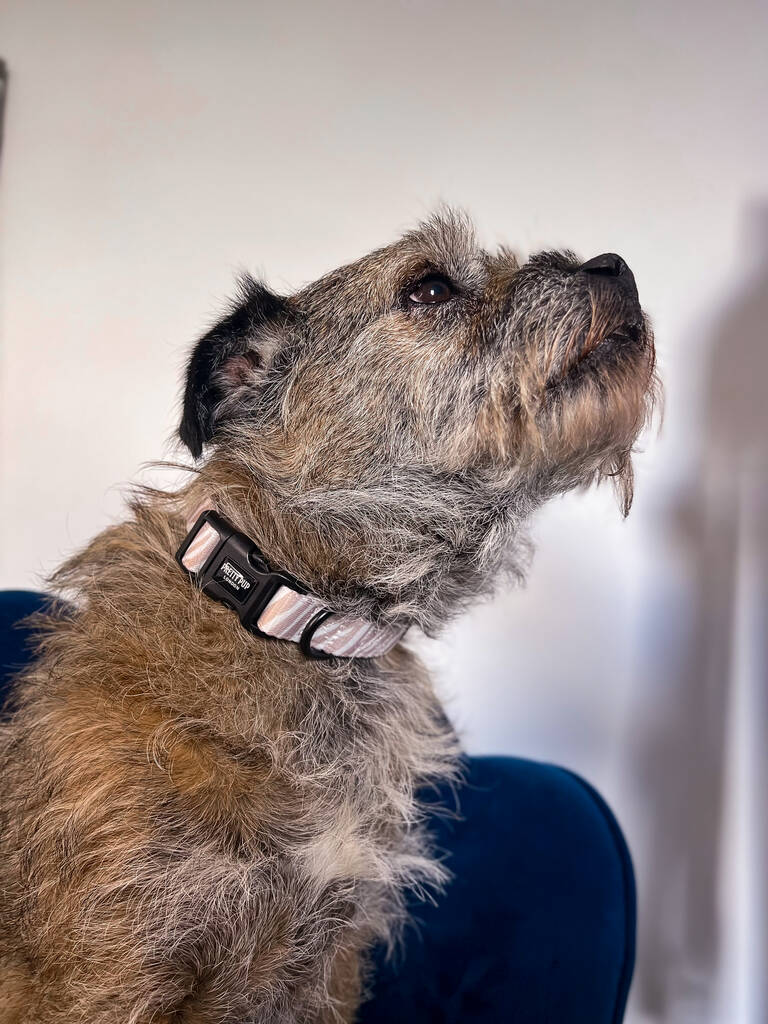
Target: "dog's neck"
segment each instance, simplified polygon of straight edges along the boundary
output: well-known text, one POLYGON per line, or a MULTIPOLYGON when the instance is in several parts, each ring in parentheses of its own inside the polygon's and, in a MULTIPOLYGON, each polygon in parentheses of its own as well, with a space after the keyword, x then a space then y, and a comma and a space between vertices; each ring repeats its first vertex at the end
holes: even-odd
MULTIPOLYGON (((172 557, 186 531, 182 506, 210 492, 211 479, 203 471, 193 485, 175 493, 148 491, 131 501, 132 515, 103 531, 56 572, 51 586, 66 602, 45 645, 61 685, 85 694, 94 692, 131 721, 156 722, 159 745, 183 734, 192 746, 214 744, 228 780, 247 760, 231 765, 228 758, 259 747, 271 761, 328 786, 356 750, 366 750, 367 765, 387 778, 398 777, 402 757, 426 741, 444 751, 453 750, 454 740, 437 712, 427 672, 407 645, 397 645, 383 657, 313 661, 303 656, 297 645, 249 635, 230 611, 192 587, 172 557), (379 756, 392 737, 398 737, 395 751, 379 756), (349 727, 357 738, 350 744, 349 727)), ((232 519, 240 509, 239 527, 257 537, 255 505, 244 503, 236 488, 225 488, 219 495, 219 505, 232 519)), ((272 536, 264 527, 257 536, 262 545, 272 536)), ((269 557, 278 560, 283 553, 275 543, 269 557)))
POLYGON ((400 629, 411 623, 432 635, 449 619, 490 589, 503 571, 521 574, 528 551, 520 530, 523 515, 512 512, 510 504, 495 504, 488 494, 460 479, 441 480, 439 489, 425 476, 403 474, 378 487, 290 489, 236 470, 230 462, 214 458, 202 466, 195 481, 183 492, 183 514, 189 519, 201 506, 212 507, 257 544, 271 565, 291 575, 337 614, 360 618, 400 629))

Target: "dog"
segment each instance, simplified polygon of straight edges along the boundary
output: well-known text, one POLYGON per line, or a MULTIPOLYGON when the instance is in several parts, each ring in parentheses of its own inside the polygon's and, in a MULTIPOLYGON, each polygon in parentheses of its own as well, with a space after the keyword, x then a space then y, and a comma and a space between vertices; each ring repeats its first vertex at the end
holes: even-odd
POLYGON ((614 481, 625 513, 632 499, 631 452, 657 393, 652 335, 627 264, 613 253, 581 263, 571 252, 542 252, 521 266, 510 250, 481 249, 465 214, 443 208, 404 237, 284 298, 247 276, 229 312, 195 345, 187 371, 179 436, 197 462, 186 484, 173 493, 137 489, 128 520, 105 530, 55 574, 51 587, 62 598, 40 621, 38 658, 18 680, 1 734, 0 911, 0 1021, 30 1024, 179 1024, 351 1022, 364 995, 369 949, 395 937, 405 918, 404 891, 445 882, 445 869, 432 854, 417 793, 427 784, 456 777, 458 745, 421 663, 400 639, 412 627, 431 635, 506 577, 523 573, 526 560, 525 521, 548 498, 607 477, 614 481))

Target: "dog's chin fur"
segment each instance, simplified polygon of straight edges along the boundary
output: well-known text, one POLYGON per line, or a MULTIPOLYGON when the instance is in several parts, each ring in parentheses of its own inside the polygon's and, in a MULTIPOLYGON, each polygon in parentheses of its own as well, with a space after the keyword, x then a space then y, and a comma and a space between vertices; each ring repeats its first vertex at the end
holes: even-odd
POLYGON ((655 370, 654 350, 650 328, 646 326, 634 340, 600 341, 605 350, 585 345, 586 355, 573 364, 560 378, 547 384, 539 402, 521 410, 521 448, 532 465, 539 465, 544 476, 550 471, 549 486, 551 491, 560 492, 612 478, 617 492, 622 513, 626 516, 631 507, 634 492, 632 454, 638 435, 650 420, 659 399, 659 385, 655 370))
POLYGON ((367 952, 376 939, 393 942, 404 919, 404 890, 441 886, 446 873, 432 855, 417 794, 425 785, 457 778, 457 742, 418 659, 402 644, 377 660, 310 661, 294 645, 248 634, 233 613, 196 590, 173 560, 192 512, 206 503, 252 537, 273 565, 292 574, 337 611, 433 632, 507 576, 523 576, 529 555, 524 523, 552 495, 613 475, 625 510, 631 500, 631 450, 656 392, 651 331, 638 320, 626 334, 626 309, 588 291, 568 255, 551 254, 521 269, 508 252, 492 257, 478 249, 464 219, 445 212, 415 233, 285 300, 248 281, 235 308, 198 343, 188 369, 181 436, 196 457, 207 447, 207 458, 178 493, 137 492, 127 521, 104 531, 54 576, 51 588, 71 603, 39 618, 39 656, 16 684, 11 714, 0 730, 0 1021, 4 1024, 215 1024, 225 1020, 272 1024, 351 1022, 365 985, 367 952), (409 280, 436 265, 455 278, 461 300, 435 311, 408 308, 409 280))

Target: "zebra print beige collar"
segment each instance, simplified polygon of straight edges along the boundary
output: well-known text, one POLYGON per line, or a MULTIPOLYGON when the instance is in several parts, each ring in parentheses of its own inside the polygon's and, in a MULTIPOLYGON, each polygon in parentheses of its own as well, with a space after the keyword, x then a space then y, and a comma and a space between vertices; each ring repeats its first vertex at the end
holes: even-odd
POLYGON ((383 626, 363 619, 335 613, 297 581, 287 574, 271 569, 256 544, 213 510, 203 508, 190 522, 190 529, 176 553, 176 560, 194 582, 208 596, 224 604, 237 614, 243 626, 253 633, 298 643, 305 656, 316 659, 342 658, 372 658, 385 654, 402 638, 407 626, 383 626))

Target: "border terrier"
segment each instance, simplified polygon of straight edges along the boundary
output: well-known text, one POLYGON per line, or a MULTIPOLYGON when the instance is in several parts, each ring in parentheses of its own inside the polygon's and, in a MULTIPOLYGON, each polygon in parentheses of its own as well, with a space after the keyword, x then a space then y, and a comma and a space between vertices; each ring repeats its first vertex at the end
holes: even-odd
POLYGON ((626 513, 632 498, 631 451, 656 394, 653 341, 630 270, 615 253, 581 263, 569 252, 544 252, 520 265, 510 250, 481 249, 464 214, 445 209, 400 239, 284 298, 247 276, 230 311, 196 344, 188 364, 179 437, 199 462, 175 492, 137 489, 128 520, 105 530, 53 575, 53 592, 64 598, 39 620, 38 657, 18 679, 0 735, 0 1021, 30 1024, 223 1024, 352 1021, 364 991, 368 950, 393 939, 405 917, 404 891, 443 883, 444 868, 431 852, 418 790, 457 773, 457 743, 420 661, 400 640, 409 627, 432 634, 506 575, 525 569, 524 520, 550 497, 610 476, 626 513))

